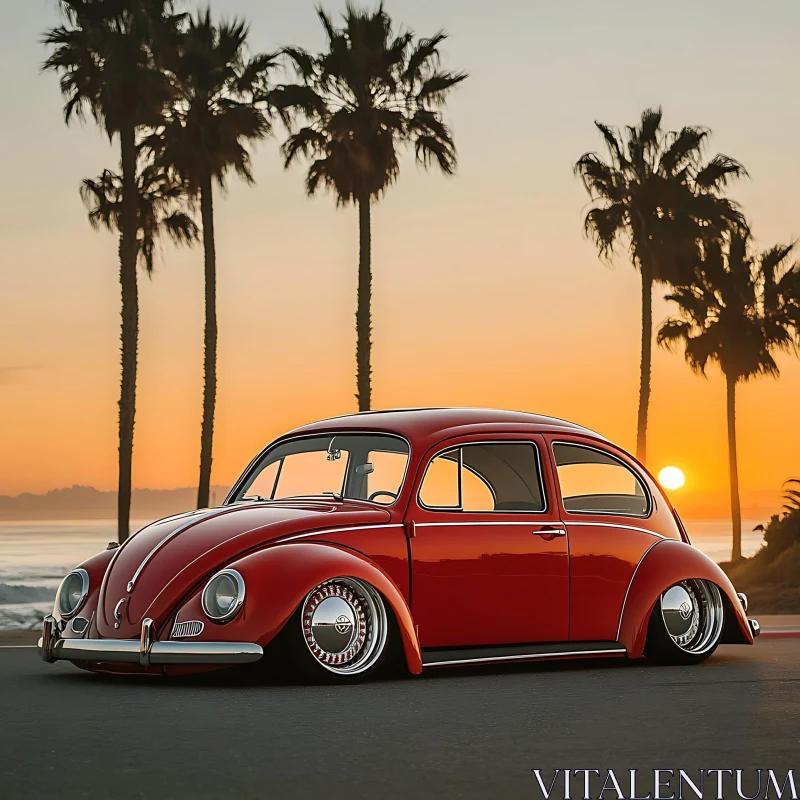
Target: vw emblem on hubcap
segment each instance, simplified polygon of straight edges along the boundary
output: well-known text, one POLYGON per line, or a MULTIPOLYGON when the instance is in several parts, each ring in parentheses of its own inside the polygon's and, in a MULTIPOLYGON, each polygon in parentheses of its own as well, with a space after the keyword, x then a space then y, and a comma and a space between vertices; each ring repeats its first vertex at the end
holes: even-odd
POLYGON ((682 619, 687 620, 692 614, 692 606, 688 601, 684 601, 679 608, 679 612, 682 619))
POLYGON ((351 620, 345 615, 341 614, 336 618, 335 623, 335 629, 337 633, 342 634, 346 634, 350 632, 352 628, 353 624, 351 620))

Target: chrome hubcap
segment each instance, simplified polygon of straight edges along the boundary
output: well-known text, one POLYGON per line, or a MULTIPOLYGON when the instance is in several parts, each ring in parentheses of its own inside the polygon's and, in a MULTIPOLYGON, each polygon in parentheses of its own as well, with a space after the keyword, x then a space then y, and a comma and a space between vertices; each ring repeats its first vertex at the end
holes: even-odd
POLYGON ((721 595, 717 586, 704 580, 688 580, 673 586, 661 596, 661 612, 668 635, 676 645, 687 653, 702 654, 712 647, 718 640, 722 630, 724 619, 721 595))
POLYGON ((321 665, 330 671, 339 674, 356 674, 367 669, 375 662, 382 652, 387 633, 386 614, 382 599, 372 587, 354 578, 337 578, 315 588, 304 600, 302 615, 303 635, 310 652, 321 665))

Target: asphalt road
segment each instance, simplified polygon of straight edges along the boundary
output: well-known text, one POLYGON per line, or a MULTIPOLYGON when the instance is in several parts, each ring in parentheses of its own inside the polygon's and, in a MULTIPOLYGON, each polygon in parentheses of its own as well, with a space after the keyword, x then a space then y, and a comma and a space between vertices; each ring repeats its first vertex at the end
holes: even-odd
MULTIPOLYGON (((652 785, 652 769, 793 769, 800 775, 800 639, 759 640, 754 647, 725 647, 699 668, 658 668, 644 663, 580 662, 432 672, 419 678, 349 686, 262 685, 217 679, 177 682, 104 678, 81 672, 68 664, 45 665, 33 649, 0 649, 0 798, 221 798, 226 797, 301 798, 542 798, 531 769, 540 768, 548 779, 555 768, 608 770, 627 777, 629 768, 644 770, 641 786, 652 785)), ((582 797, 582 778, 574 778, 572 798, 582 797)))

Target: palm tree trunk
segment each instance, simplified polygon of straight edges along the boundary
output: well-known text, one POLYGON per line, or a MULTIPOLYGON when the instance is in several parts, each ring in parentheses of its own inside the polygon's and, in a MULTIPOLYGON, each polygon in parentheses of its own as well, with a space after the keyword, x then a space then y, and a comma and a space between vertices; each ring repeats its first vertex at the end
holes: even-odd
POLYGON ((742 558, 741 541, 742 531, 739 489, 736 431, 736 378, 726 375, 727 411, 728 441, 732 528, 732 561, 736 561, 742 558))
POLYGON ((120 136, 123 186, 121 232, 119 249, 121 297, 121 388, 119 406, 118 518, 118 539, 121 544, 130 536, 130 511, 132 488, 132 464, 136 395, 138 347, 138 290, 136 269, 138 252, 137 237, 137 190, 135 130, 133 125, 123 129, 120 136))
POLYGON ((371 409, 371 302, 372 284, 371 261, 371 200, 368 198, 359 200, 360 253, 358 281, 358 291, 356 321, 357 329, 357 396, 359 411, 367 411, 371 409))
POLYGON ((217 349, 218 333, 216 303, 216 260, 214 230, 213 191, 211 175, 203 178, 201 192, 201 212, 203 232, 205 275, 205 322, 204 345, 204 386, 200 468, 197 508, 208 508, 209 502, 217 380, 217 349))
POLYGON ((641 266, 642 289, 641 304, 642 320, 641 343, 641 361, 636 454, 639 461, 644 464, 646 460, 648 411, 651 389, 652 329, 652 297, 653 275, 652 268, 643 262, 641 266))

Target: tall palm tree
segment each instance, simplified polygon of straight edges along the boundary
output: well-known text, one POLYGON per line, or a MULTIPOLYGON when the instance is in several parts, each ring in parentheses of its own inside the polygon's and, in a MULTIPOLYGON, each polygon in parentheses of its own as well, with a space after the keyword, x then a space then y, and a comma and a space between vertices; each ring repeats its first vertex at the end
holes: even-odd
POLYGON ((273 56, 264 56, 248 61, 246 57, 247 25, 236 20, 214 24, 208 9, 191 20, 166 64, 176 90, 176 96, 156 134, 148 139, 147 145, 155 151, 159 163, 173 171, 190 195, 200 205, 204 251, 205 285, 204 385, 199 484, 197 504, 200 509, 209 505, 217 379, 217 351, 218 331, 216 297, 217 270, 214 219, 214 183, 224 190, 228 174, 233 171, 249 183, 253 183, 247 146, 266 137, 271 131, 270 119, 253 97, 254 87, 276 63, 273 56))
MULTIPOLYGON (((181 208, 184 198, 183 187, 173 181, 169 175, 152 164, 148 164, 138 174, 137 209, 137 258, 148 274, 153 275, 156 247, 160 239, 168 237, 177 245, 191 246, 199 237, 199 231, 195 221, 181 208)), ((97 179, 84 179, 81 188, 81 196, 89 211, 89 221, 95 229, 102 227, 117 233, 121 232, 124 199, 123 180, 121 176, 106 169, 97 179)))
POLYGON ((106 132, 110 140, 118 140, 121 154, 120 269, 122 330, 121 335, 121 381, 119 416, 118 538, 123 543, 129 536, 133 442, 135 417, 138 338, 137 234, 137 131, 158 121, 161 108, 171 94, 169 82, 159 69, 154 56, 154 43, 167 41, 174 35, 181 16, 172 14, 173 0, 59 0, 65 16, 65 23, 49 30, 42 42, 53 49, 42 69, 60 73, 66 123, 91 116, 106 132))
POLYGON ((684 345, 686 361, 694 371, 704 376, 710 361, 718 364, 726 380, 726 401, 733 538, 732 560, 741 559, 741 521, 736 434, 736 388, 738 384, 767 374, 777 378, 780 372, 773 355, 780 350, 790 350, 794 346, 791 315, 786 297, 800 270, 800 266, 788 264, 794 246, 776 246, 757 256, 750 254, 749 233, 738 231, 706 243, 691 284, 677 287, 666 298, 678 304, 679 316, 665 320, 658 332, 658 343, 671 349, 680 342, 684 345))
POLYGON ((610 256, 619 242, 627 242, 631 260, 641 277, 641 359, 636 451, 638 460, 645 463, 647 427, 651 386, 652 332, 652 290, 654 284, 677 284, 691 266, 700 241, 707 236, 716 236, 728 229, 745 227, 744 219, 736 204, 721 195, 728 181, 747 174, 740 163, 720 154, 704 162, 703 151, 710 131, 696 126, 687 126, 676 132, 664 132, 661 108, 645 110, 637 127, 626 127, 625 133, 599 122, 595 123, 606 145, 607 157, 591 151, 581 156, 575 167, 591 199, 592 207, 585 217, 585 230, 594 240, 603 259, 610 256))
POLYGON ((284 85, 273 92, 271 99, 287 118, 300 117, 304 124, 289 137, 283 147, 287 168, 301 155, 310 159, 305 185, 310 196, 322 187, 332 190, 339 206, 357 205, 359 212, 360 246, 356 323, 357 333, 357 398, 360 411, 371 409, 371 305, 372 283, 371 252, 371 204, 382 196, 398 177, 400 149, 412 145, 418 162, 427 168, 435 163, 446 176, 454 172, 458 161, 451 131, 443 121, 441 111, 450 90, 468 76, 463 72, 441 71, 439 46, 447 37, 443 31, 428 39, 417 39, 411 31, 395 33, 391 19, 381 5, 374 11, 361 11, 348 4, 340 29, 321 8, 317 12, 327 37, 327 50, 315 56, 297 48, 285 49, 297 72, 300 83, 284 85))

